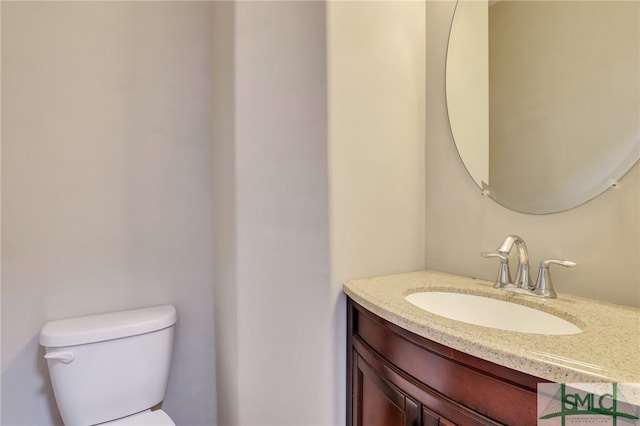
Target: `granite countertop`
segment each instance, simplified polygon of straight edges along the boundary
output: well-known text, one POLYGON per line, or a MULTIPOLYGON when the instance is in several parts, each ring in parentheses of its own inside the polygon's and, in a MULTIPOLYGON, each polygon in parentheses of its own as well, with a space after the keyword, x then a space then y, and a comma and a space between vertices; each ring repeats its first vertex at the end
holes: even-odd
POLYGON ((383 318, 418 335, 488 361, 557 383, 586 383, 609 382, 632 384, 624 394, 629 402, 640 405, 640 309, 607 303, 561 294, 555 299, 543 299, 492 288, 494 282, 431 270, 423 271, 358 280, 345 283, 343 287, 345 293, 360 305, 383 318), (405 300, 406 296, 413 293, 432 290, 448 291, 487 296, 536 308, 568 320, 582 329, 582 333, 570 335, 542 335, 498 330, 449 319, 423 310, 405 300))

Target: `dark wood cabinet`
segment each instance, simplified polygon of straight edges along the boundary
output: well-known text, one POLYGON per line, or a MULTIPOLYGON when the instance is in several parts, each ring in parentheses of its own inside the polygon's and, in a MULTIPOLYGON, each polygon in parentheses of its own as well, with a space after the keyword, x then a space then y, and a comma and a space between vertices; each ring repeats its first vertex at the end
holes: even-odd
POLYGON ((536 385, 544 380, 462 353, 414 334, 371 313, 348 298, 348 341, 347 426, 395 426, 420 425, 424 426, 479 425, 536 425, 536 385))

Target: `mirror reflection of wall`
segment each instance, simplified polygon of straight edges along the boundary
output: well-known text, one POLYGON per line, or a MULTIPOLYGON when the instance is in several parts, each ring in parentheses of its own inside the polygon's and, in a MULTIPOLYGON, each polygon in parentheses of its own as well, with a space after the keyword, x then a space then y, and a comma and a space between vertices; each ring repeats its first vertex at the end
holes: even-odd
POLYGON ((487 181, 493 199, 515 210, 531 213, 546 213, 564 210, 579 205, 606 189, 608 180, 620 178, 638 159, 640 148, 640 6, 636 1, 505 1, 489 2, 487 17, 478 12, 478 2, 460 1, 456 10, 447 61, 447 97, 454 138, 465 165, 472 156, 470 171, 480 186, 487 181), (483 132, 478 132, 477 117, 468 122, 470 112, 460 113, 459 103, 469 105, 469 91, 455 93, 462 81, 485 90, 482 66, 462 50, 461 46, 469 47, 470 39, 468 21, 482 22, 488 19, 488 103, 488 114, 478 114, 489 124, 488 179, 474 171, 479 157, 464 147, 480 140, 476 147, 485 145, 483 132), (461 129, 476 129, 476 137, 466 135, 461 129), (460 75, 459 64, 466 62, 466 77, 460 75))
POLYGON ((451 32, 449 44, 454 53, 447 56, 447 96, 452 99, 465 100, 461 102, 449 102, 449 110, 450 120, 459 120, 454 127, 452 122, 453 135, 459 150, 465 153, 465 165, 476 183, 481 187, 489 181, 489 126, 488 111, 489 101, 488 28, 489 22, 487 0, 465 2, 464 8, 459 4, 455 12, 456 32, 451 32))

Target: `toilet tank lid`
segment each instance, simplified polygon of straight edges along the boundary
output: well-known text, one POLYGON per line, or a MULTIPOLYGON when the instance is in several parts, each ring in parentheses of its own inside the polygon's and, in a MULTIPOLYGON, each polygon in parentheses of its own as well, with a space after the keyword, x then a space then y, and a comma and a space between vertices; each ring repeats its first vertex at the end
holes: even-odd
POLYGON ((43 347, 64 347, 92 343, 137 335, 159 330, 174 325, 177 319, 176 308, 172 305, 159 306, 125 311, 94 315, 52 321, 45 324, 40 333, 39 342, 43 347))

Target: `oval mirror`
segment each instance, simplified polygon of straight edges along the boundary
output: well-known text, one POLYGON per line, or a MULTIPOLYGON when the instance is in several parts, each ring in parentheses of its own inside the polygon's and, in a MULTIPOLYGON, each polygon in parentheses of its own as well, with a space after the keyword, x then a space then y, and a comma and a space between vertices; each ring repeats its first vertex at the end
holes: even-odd
POLYGON ((558 212, 578 206, 614 185, 640 159, 640 1, 547 1, 505 0, 499 1, 458 0, 449 40, 446 69, 446 96, 451 129, 460 157, 476 183, 497 202, 516 211, 538 214, 558 212))

